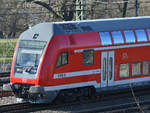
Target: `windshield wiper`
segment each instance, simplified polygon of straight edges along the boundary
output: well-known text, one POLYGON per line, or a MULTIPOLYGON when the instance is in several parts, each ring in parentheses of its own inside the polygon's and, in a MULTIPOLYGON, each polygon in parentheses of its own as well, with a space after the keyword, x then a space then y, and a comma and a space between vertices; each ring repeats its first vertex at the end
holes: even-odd
POLYGON ((31 71, 33 67, 31 66, 32 67, 27 67, 25 68, 25 72, 30 72, 31 71))

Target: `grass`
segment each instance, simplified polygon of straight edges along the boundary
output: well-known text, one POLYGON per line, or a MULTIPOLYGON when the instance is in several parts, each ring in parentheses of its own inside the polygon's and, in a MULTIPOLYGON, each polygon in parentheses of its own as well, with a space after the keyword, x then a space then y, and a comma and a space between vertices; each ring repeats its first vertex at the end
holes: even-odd
POLYGON ((12 62, 12 58, 11 57, 9 58, 0 58, 0 63, 11 63, 12 62))
POLYGON ((7 63, 12 61, 12 59, 14 51, 16 45, 17 39, 1 39, 0 42, 0 63, 4 62, 7 63))

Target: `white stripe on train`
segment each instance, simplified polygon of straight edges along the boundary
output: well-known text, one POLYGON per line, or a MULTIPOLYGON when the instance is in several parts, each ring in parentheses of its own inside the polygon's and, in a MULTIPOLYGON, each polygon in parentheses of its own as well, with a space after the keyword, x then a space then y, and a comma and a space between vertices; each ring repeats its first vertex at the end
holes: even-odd
MULTIPOLYGON (((90 86, 94 86, 96 88, 101 88, 101 83, 97 83, 96 81, 90 81, 88 82, 76 83, 64 85, 50 86, 44 87, 45 91, 53 91, 65 89, 74 88, 79 87, 90 86)), ((150 77, 146 77, 142 78, 138 78, 134 79, 123 80, 113 81, 113 83, 110 83, 112 84, 106 87, 113 86, 122 85, 134 83, 146 82, 150 82, 150 77)))
MULTIPOLYGON (((52 86, 44 87, 45 91, 50 91, 59 90, 73 88, 79 87, 90 86, 94 86, 96 88, 101 88, 101 83, 97 83, 96 81, 92 81, 88 82, 76 83, 64 85, 52 86)), ((99 50, 104 50, 117 49, 124 48, 135 47, 150 46, 150 43, 143 43, 145 44, 140 44, 124 45, 118 46, 104 47, 94 48, 82 49, 74 50, 75 53, 83 52, 84 50, 93 49, 96 51, 99 50)), ((112 83, 107 86, 107 87, 112 86, 122 85, 127 84, 136 83, 150 81, 150 77, 146 77, 142 78, 130 79, 125 80, 121 80, 110 82, 112 83)), ((86 74, 84 73, 89 74, 93 73, 92 72, 96 74, 100 73, 100 69, 95 69, 98 70, 99 70, 99 72, 94 70, 90 70, 77 72, 66 73, 62 73, 62 75, 56 74, 54 75, 54 79, 56 79, 66 77, 81 76, 86 74), (63 74, 66 74, 64 77, 63 74)))
POLYGON ((66 73, 54 74, 54 79, 63 78, 69 77, 82 76, 96 74, 100 74, 101 72, 101 70, 99 69, 95 69, 93 70, 88 70, 84 71, 86 70, 82 71, 79 71, 66 73))
POLYGON ((117 49, 125 48, 134 47, 139 47, 146 46, 150 46, 150 43, 146 43, 142 44, 134 44, 130 45, 132 44, 128 45, 114 46, 109 47, 111 46, 107 47, 103 47, 95 48, 81 49, 74 50, 75 53, 83 52, 85 50, 94 49, 96 51, 100 50, 104 50, 117 49))

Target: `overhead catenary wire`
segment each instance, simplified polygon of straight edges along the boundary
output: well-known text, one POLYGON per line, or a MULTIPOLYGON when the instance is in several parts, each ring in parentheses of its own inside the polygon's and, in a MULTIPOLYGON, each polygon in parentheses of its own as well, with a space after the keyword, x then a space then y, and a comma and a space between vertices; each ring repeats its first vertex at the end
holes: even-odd
POLYGON ((120 4, 129 3, 133 3, 130 1, 124 1, 112 2, 105 2, 97 0, 94 2, 104 4, 120 4))

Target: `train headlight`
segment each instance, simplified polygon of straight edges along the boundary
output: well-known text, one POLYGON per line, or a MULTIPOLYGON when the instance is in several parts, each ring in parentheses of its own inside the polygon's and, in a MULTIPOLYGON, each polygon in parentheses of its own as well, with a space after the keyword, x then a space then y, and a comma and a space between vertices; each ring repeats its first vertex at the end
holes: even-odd
POLYGON ((22 73, 23 71, 24 70, 20 67, 16 67, 16 73, 22 73))
POLYGON ((42 97, 45 97, 46 95, 47 94, 42 94, 42 97))

